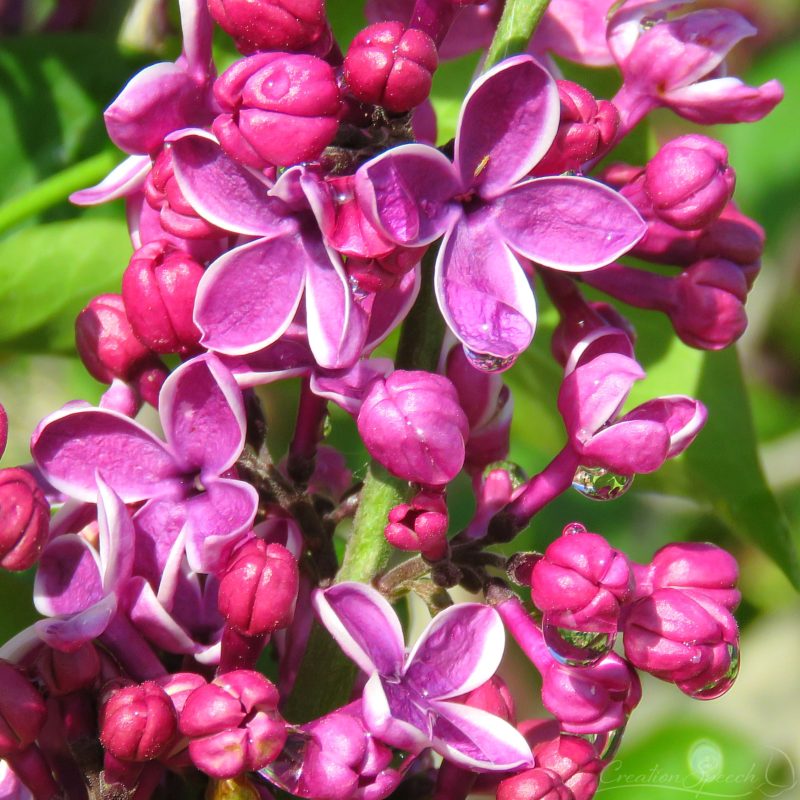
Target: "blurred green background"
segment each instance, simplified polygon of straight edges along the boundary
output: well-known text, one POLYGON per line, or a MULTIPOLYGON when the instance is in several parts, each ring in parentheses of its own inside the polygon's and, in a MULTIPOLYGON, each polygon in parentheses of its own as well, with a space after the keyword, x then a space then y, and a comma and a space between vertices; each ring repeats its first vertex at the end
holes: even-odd
MULTIPOLYGON (((738 178, 736 201, 768 231, 763 269, 748 303, 750 328, 735 351, 706 355, 676 343, 665 320, 623 310, 635 321, 640 337, 637 352, 649 373, 631 401, 672 393, 694 393, 710 406, 710 424, 687 455, 652 476, 640 476, 629 493, 613 503, 593 504, 576 495, 563 497, 546 509, 514 549, 541 549, 569 521, 580 520, 640 561, 671 540, 712 540, 732 550, 740 560, 744 600, 738 616, 742 627, 742 671, 734 688, 720 700, 700 704, 660 681, 645 680, 643 703, 631 719, 618 759, 605 774, 598 796, 606 800, 679 800, 683 798, 800 798, 800 571, 796 556, 800 530, 800 46, 800 5, 796 0, 732 4, 754 21, 762 33, 737 49, 730 69, 756 84, 777 76, 788 92, 785 101, 765 121, 708 132, 727 143, 738 178)), ((175 6, 154 0, 78 0, 58 9, 55 0, 23 3, 0 2, 0 215, 0 400, 9 412, 10 436, 3 467, 28 461, 28 438, 38 420, 70 399, 98 400, 102 387, 86 375, 71 346, 75 313, 96 293, 117 291, 130 251, 120 203, 82 211, 67 204, 67 193, 97 181, 121 157, 106 140, 101 112, 135 70, 152 61, 174 58, 179 48, 175 6)), ((554 315, 541 297, 541 326, 534 347, 508 374, 516 402, 512 457, 531 473, 543 467, 560 446, 563 434, 554 403, 560 373, 547 352, 554 315)), ((476 64, 476 56, 445 65, 437 75, 433 93, 443 141, 451 136, 462 97, 476 64)), ((0 575, 0 641, 37 618, 31 604, 32 575, 0 575)), ((298 386, 291 384, 263 392, 270 420, 277 420, 271 444, 280 456, 294 412, 298 386)), ((525 716, 538 714, 534 669, 512 650, 503 669, 525 716)), ((651 129, 631 142, 630 158, 645 158, 653 143, 689 129, 667 114, 656 114, 651 129)), ((367 462, 347 416, 334 412, 331 440, 345 452, 358 475, 367 462)), ((360 1, 329 0, 329 12, 344 44, 362 25, 360 1)), ((465 483, 451 497, 454 526, 469 517, 471 500, 465 483)), ((613 87, 612 75, 571 70, 568 75, 593 87, 613 87)), ((235 56, 220 38, 218 64, 223 68, 235 56)))

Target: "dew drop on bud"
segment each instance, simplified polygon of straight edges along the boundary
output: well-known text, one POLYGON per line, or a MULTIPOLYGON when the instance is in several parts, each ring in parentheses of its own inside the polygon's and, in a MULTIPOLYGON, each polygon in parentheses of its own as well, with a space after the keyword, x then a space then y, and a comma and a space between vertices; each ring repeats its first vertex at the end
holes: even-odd
POLYGON ((571 734, 565 733, 565 735, 572 735, 589 741, 594 747, 598 758, 602 761, 609 761, 614 758, 621 744, 623 735, 625 731, 625 724, 620 727, 603 733, 578 734, 571 734))
POLYGON ((500 372, 508 369, 516 362, 516 356, 501 357, 492 354, 473 351, 464 346, 464 352, 467 359, 472 366, 477 369, 486 372, 500 372))
POLYGON ((573 478, 572 487, 584 496, 590 499, 600 501, 613 500, 625 493, 633 483, 633 476, 617 474, 602 467, 591 467, 579 466, 573 478))
POLYGON ((640 31, 645 32, 654 28, 661 21, 655 18, 645 17, 640 20, 639 25, 640 31))
POLYGON ((583 534, 587 533, 587 528, 581 523, 577 522, 573 522, 568 524, 564 527, 562 531, 562 535, 572 535, 583 534))
POLYGON ((718 698, 727 692, 732 686, 738 675, 740 664, 740 657, 739 648, 729 643, 727 647, 730 662, 727 670, 720 678, 701 687, 690 686, 685 682, 680 682, 676 684, 681 691, 695 699, 702 700, 710 700, 718 698))
POLYGON ((616 624, 602 620, 594 619, 577 623, 569 612, 545 612, 542 622, 542 630, 544 641, 553 657, 561 663, 571 666, 580 667, 591 666, 608 654, 614 645, 617 629, 616 624))
POLYGON ((351 275, 348 280, 353 296, 358 300, 362 300, 366 298, 369 293, 361 287, 358 280, 355 276, 351 275))
POLYGON ((289 732, 283 749, 276 759, 259 772, 263 777, 276 786, 294 795, 299 786, 304 764, 306 749, 312 738, 310 735, 298 730, 289 732))

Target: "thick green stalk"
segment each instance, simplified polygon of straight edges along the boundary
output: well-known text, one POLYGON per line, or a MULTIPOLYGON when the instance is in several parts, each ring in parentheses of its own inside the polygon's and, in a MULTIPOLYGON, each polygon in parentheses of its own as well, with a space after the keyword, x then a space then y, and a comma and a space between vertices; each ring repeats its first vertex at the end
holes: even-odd
POLYGON ((550 0, 506 0, 504 10, 496 32, 484 63, 484 72, 502 60, 512 55, 525 51, 532 35, 547 8, 550 0))
POLYGON ((99 182, 118 162, 118 156, 109 150, 67 168, 42 181, 21 195, 16 197, 0 206, 0 234, 30 217, 34 216, 62 203, 74 192, 99 182))

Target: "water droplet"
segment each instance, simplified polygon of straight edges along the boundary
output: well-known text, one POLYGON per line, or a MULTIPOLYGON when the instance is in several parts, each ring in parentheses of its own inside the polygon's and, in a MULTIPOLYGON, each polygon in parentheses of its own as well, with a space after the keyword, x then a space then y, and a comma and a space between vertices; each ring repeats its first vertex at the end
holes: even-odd
POLYGON ((465 356, 472 366, 479 370, 486 372, 500 372, 508 369, 516 362, 516 356, 501 357, 487 353, 482 353, 471 350, 465 346, 464 349, 465 356))
POLYGON ((732 686, 738 675, 740 664, 740 653, 738 647, 728 644, 729 666, 725 673, 717 679, 703 686, 698 688, 690 682, 680 682, 676 684, 681 691, 695 699, 704 700, 716 699, 726 693, 732 686))
POLYGON ((639 25, 640 31, 644 32, 651 29, 660 23, 659 19, 648 17, 644 17, 640 20, 639 25))
POLYGON ((613 500, 625 493, 632 486, 634 476, 617 474, 602 467, 591 467, 579 466, 573 478, 572 487, 587 498, 599 501, 613 500))
POLYGON ((562 535, 571 535, 582 534, 587 533, 587 528, 582 523, 578 522, 573 522, 568 524, 564 527, 562 531, 562 535))
POLYGON ((326 414, 323 423, 323 436, 325 439, 329 438, 332 433, 333 429, 333 423, 330 414, 326 414))
POLYGON ((354 275, 350 275, 348 279, 351 290, 354 296, 358 300, 362 300, 368 296, 368 292, 361 287, 358 280, 354 275))
POLYGON ((562 735, 570 735, 585 739, 594 746, 599 759, 603 761, 611 761, 615 756, 620 746, 625 729, 625 725, 607 732, 584 734, 574 734, 566 732, 562 735))
POLYGON ((559 662, 571 666, 582 667, 594 665, 607 654, 614 645, 617 629, 615 622, 598 619, 577 623, 570 612, 548 612, 543 615, 542 630, 545 643, 551 653, 559 662))
POLYGON ((294 730, 289 733, 283 749, 276 760, 260 771, 261 775, 276 786, 292 794, 296 794, 304 764, 305 753, 312 736, 299 730, 294 730))

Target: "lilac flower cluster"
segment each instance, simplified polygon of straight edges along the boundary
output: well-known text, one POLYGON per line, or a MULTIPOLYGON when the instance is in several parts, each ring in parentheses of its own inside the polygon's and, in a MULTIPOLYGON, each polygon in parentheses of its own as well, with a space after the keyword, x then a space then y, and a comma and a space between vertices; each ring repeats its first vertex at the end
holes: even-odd
MULTIPOLYGON (((753 29, 735 12, 717 9, 684 12, 682 2, 552 0, 526 51, 504 58, 476 78, 463 102, 454 141, 436 148, 436 118, 428 98, 439 61, 499 40, 500 0, 369 0, 369 24, 342 54, 320 0, 180 0, 184 50, 176 62, 155 64, 134 77, 104 114, 110 139, 129 157, 99 184, 72 197, 85 206, 124 197, 133 250, 119 294, 95 297, 76 319, 76 346, 89 373, 109 386, 97 407, 75 401, 43 419, 32 436, 33 465, 0 470, 0 566, 16 571, 36 566, 34 604, 43 618, 0 648, 0 794, 25 799, 187 796, 193 785, 211 797, 271 797, 274 788, 312 800, 381 799, 406 783, 421 797, 458 800, 480 790, 503 800, 589 800, 641 695, 638 670, 650 673, 703 700, 726 692, 738 671, 737 566, 732 556, 712 544, 668 544, 641 566, 579 523, 570 523, 543 553, 498 554, 544 507, 571 487, 592 500, 610 500, 690 446, 706 420, 706 408, 688 396, 658 397, 624 412, 631 386, 647 376, 635 357, 633 328, 616 308, 586 299, 583 283, 628 304, 665 313, 685 343, 710 350, 728 346, 745 330, 745 299, 758 270, 764 234, 732 202, 735 176, 723 144, 697 133, 670 140, 643 166, 615 162, 614 149, 651 110, 662 106, 701 124, 752 121, 770 112, 783 93, 775 81, 753 89, 723 74, 723 56, 753 29), (535 282, 561 315, 551 348, 564 373, 556 403, 566 429, 563 448, 530 479, 508 459, 513 400, 502 375, 530 345, 536 328, 535 282), (512 694, 497 676, 508 630, 542 676, 542 703, 554 718, 517 721, 512 694), (286 457, 273 461, 270 432, 287 424, 264 416, 255 387, 301 377, 297 420, 286 457), (354 482, 341 453, 324 443, 329 402, 348 412, 372 461, 366 480, 354 482), (622 87, 609 101, 560 76, 553 57, 620 68, 622 87), (472 480, 477 510, 463 531, 450 530, 447 487, 463 470, 472 480), (434 617, 408 652, 396 604, 411 592, 423 597, 434 617), (231 37, 242 56, 218 76, 210 51, 214 22, 231 37), (145 402, 159 410, 159 435, 135 419, 145 402), (395 360, 374 354, 396 327, 401 337, 395 360), (652 271, 618 262, 626 254, 672 269, 652 271), (475 593, 475 603, 454 603, 448 590, 459 585, 475 593), (530 587, 532 610, 509 586, 530 587), (625 657, 611 649, 620 634, 625 657)), ((0 445, 5 446, 8 422, 1 412, 0 445)))

